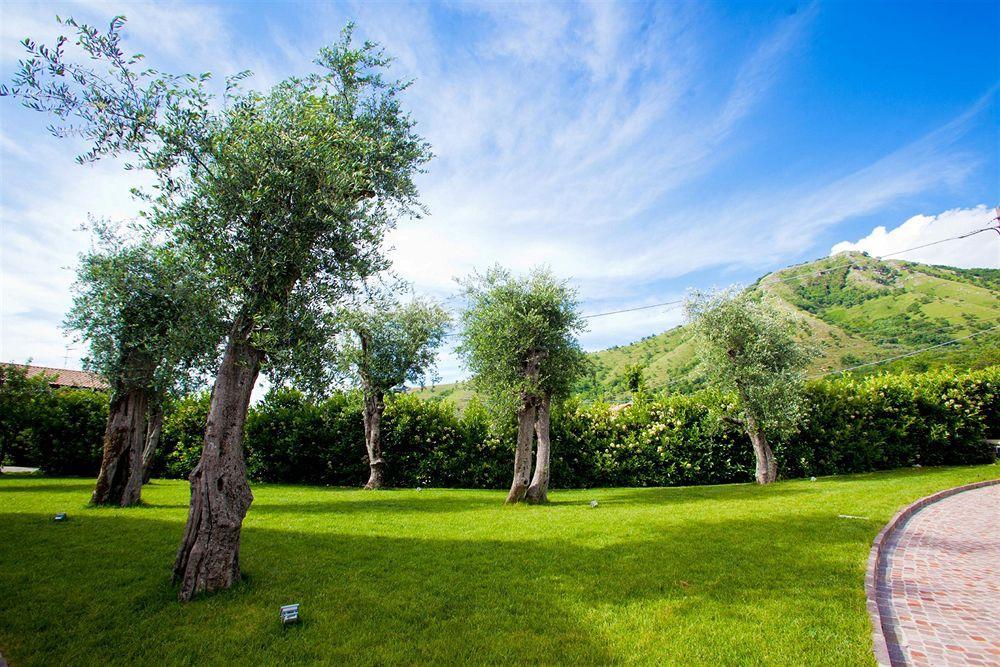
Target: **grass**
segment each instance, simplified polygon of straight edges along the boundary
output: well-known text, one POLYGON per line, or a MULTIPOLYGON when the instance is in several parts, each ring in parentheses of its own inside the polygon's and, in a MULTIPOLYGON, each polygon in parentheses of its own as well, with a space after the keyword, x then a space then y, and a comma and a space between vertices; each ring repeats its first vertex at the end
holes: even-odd
POLYGON ((940 489, 997 476, 998 466, 922 469, 783 482, 766 487, 743 485, 681 488, 556 491, 547 507, 504 507, 502 491, 400 490, 378 492, 285 485, 255 486, 256 499, 245 522, 241 559, 246 579, 233 590, 179 604, 168 578, 186 515, 187 484, 179 481, 155 481, 144 489, 145 506, 131 509, 88 508, 91 480, 0 476, 0 651, 13 665, 98 664, 446 663, 873 664, 862 582, 870 543, 882 525, 904 504, 940 489), (283 629, 278 622, 278 606, 300 601, 302 624, 283 629), (68 511, 68 523, 53 523, 53 514, 68 511), (859 520, 838 518, 838 513, 866 517, 859 520))

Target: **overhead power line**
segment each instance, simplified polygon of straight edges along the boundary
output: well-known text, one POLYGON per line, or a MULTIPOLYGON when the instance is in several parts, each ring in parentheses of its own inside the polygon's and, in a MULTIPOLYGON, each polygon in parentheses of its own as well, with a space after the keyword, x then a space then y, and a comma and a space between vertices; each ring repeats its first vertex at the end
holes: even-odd
MULTIPOLYGON (((951 241, 967 238, 980 233, 992 230, 1000 233, 1000 223, 996 226, 989 226, 963 234, 908 248, 895 251, 877 256, 876 259, 883 259, 951 241)), ((676 299, 674 300, 604 312, 582 315, 587 319, 619 314, 681 304, 685 299, 676 299)), ((772 281, 776 283, 793 282, 817 275, 821 275, 842 268, 854 266, 855 262, 851 261, 845 263, 823 268, 810 272, 772 281)))
POLYGON ((812 377, 814 379, 830 375, 843 373, 878 365, 913 356, 935 349, 943 347, 989 333, 998 329, 1000 329, 1000 325, 996 325, 991 328, 979 331, 972 334, 927 347, 891 357, 875 361, 855 365, 845 368, 820 374, 812 377))
MULTIPOLYGON (((879 255, 873 257, 880 260, 952 241, 963 239, 991 230, 1000 233, 1000 209, 998 209, 997 225, 984 227, 973 231, 924 244, 879 255)), ((664 308, 678 306, 684 303, 684 298, 639 306, 582 315, 583 319, 590 319, 657 308, 664 308)), ((839 269, 856 266, 856 261, 847 262, 784 278, 771 281, 769 284, 794 282, 815 276, 820 276, 839 269)), ((445 337, 453 337, 459 335, 458 332, 447 333, 445 337)))

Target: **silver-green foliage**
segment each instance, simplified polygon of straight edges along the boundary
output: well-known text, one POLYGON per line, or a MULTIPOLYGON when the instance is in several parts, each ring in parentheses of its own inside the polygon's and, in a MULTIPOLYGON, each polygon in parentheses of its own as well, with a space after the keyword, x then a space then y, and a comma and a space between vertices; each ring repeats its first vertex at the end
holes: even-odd
POLYGON ((198 263, 176 246, 159 244, 147 234, 140 233, 128 239, 106 224, 96 224, 96 245, 81 255, 74 290, 73 303, 63 325, 89 346, 83 361, 86 368, 105 377, 114 393, 136 388, 156 394, 189 388, 199 372, 209 370, 217 358, 219 342, 224 332, 220 325, 219 299, 198 263))
POLYGON ((777 435, 794 428, 800 419, 805 366, 810 357, 794 337, 794 322, 786 315, 753 293, 730 289, 710 293, 694 292, 688 298, 685 309, 695 331, 699 354, 712 384, 738 395, 744 417, 749 416, 768 434, 777 435))
POLYGON ((440 305, 424 299, 417 298, 407 304, 379 303, 367 308, 345 309, 337 315, 341 332, 336 341, 336 354, 337 366, 341 373, 357 383, 367 392, 385 393, 402 389, 405 383, 422 382, 433 373, 437 350, 443 341, 450 323, 450 316, 440 305))
POLYGON ((79 136, 91 144, 79 161, 122 155, 130 168, 143 169, 154 175, 154 188, 137 194, 147 202, 149 217, 205 264, 211 279, 221 286, 228 321, 277 367, 310 361, 307 343, 319 338, 327 307, 355 289, 358 281, 387 267, 380 242, 399 216, 421 214, 413 177, 431 156, 428 145, 415 133, 413 119, 401 108, 400 95, 409 84, 383 78, 391 61, 375 43, 355 44, 350 25, 336 44, 319 52, 314 73, 287 78, 263 93, 241 87, 249 71, 226 79, 224 93, 215 94, 210 74, 175 75, 144 67, 142 54, 127 54, 122 47, 123 16, 114 18, 106 30, 66 20, 76 40, 60 37, 51 48, 24 39, 26 55, 9 86, 0 87, 0 94, 16 97, 26 106, 54 117, 50 131, 59 136, 79 136))
POLYGON ((546 268, 536 268, 525 277, 516 277, 502 267, 493 267, 483 274, 476 274, 464 283, 464 295, 468 305, 462 316, 461 340, 458 350, 471 372, 474 386, 488 396, 495 405, 508 407, 520 402, 527 396, 549 396, 557 399, 569 395, 574 381, 585 368, 586 359, 576 336, 586 329, 585 321, 580 314, 576 292, 546 268), (539 372, 536 380, 525 371, 532 359, 539 360, 539 372))

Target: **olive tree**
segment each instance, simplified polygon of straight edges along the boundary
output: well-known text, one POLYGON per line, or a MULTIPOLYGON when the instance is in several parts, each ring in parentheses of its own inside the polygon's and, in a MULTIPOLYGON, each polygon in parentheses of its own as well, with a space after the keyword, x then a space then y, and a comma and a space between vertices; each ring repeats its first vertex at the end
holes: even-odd
POLYGON ((386 394, 404 389, 405 383, 421 382, 434 371, 436 352, 443 341, 450 322, 449 316, 440 305, 420 298, 405 304, 391 304, 380 300, 366 307, 342 310, 337 318, 341 332, 337 341, 337 364, 341 373, 360 385, 364 398, 363 415, 366 451, 370 468, 370 476, 364 489, 378 489, 383 485, 386 462, 383 457, 381 445, 381 423, 386 394))
POLYGON ((212 96, 208 76, 174 76, 139 67, 140 55, 127 56, 120 45, 120 16, 104 31, 71 22, 87 58, 75 63, 65 57, 63 38, 50 49, 25 40, 29 56, 6 94, 18 95, 29 106, 68 120, 54 131, 82 135, 94 144, 81 160, 126 153, 157 176, 155 189, 145 195, 151 207, 173 221, 166 230, 200 259, 223 291, 228 328, 222 360, 213 387, 201 459, 191 474, 190 514, 173 569, 181 599, 230 586, 239 578, 240 527, 252 501, 243 454, 243 429, 253 388, 262 369, 280 374, 310 354, 306 345, 328 306, 353 291, 360 280, 387 268, 381 241, 399 216, 420 214, 413 177, 431 155, 400 102, 406 84, 383 77, 391 61, 375 43, 354 44, 350 25, 336 45, 320 50, 314 73, 286 79, 264 92, 244 91, 238 83, 245 73, 228 79, 221 101, 212 96))
POLYGON ((767 437, 794 428, 800 418, 802 389, 804 379, 803 370, 808 361, 808 355, 793 337, 794 322, 775 307, 764 301, 760 295, 730 289, 713 293, 693 292, 686 301, 686 312, 695 332, 699 356, 711 383, 737 395, 741 422, 751 440, 756 460, 756 482, 765 484, 776 481, 777 465, 767 437))
POLYGON ((487 396, 495 407, 506 413, 517 412, 517 434, 513 479, 507 502, 546 502, 549 484, 550 442, 549 430, 552 402, 568 395, 573 382, 585 366, 585 358, 576 336, 585 329, 585 321, 579 313, 576 292, 546 269, 534 269, 527 277, 517 278, 498 266, 481 275, 475 275, 463 284, 467 307, 462 316, 461 342, 458 349, 471 372, 473 385, 487 396), (537 453, 534 472, 531 476, 533 440, 537 437, 537 453))
POLYGON ((102 461, 92 499, 94 504, 127 506, 140 502, 145 447, 154 446, 162 420, 162 395, 191 372, 212 365, 219 338, 217 299, 193 259, 174 247, 158 245, 147 236, 132 243, 115 237, 110 226, 97 225, 98 245, 81 255, 71 308, 63 325, 89 347, 83 362, 85 369, 102 375, 108 382, 110 393, 109 415, 103 441, 102 461))

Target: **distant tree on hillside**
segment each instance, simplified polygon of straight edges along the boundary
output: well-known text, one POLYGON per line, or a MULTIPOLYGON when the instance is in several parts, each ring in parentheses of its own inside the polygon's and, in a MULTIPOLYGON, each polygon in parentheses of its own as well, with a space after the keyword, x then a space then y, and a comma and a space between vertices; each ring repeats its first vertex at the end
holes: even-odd
POLYGON ((699 354, 713 384, 735 393, 738 397, 742 423, 752 443, 756 460, 756 482, 766 484, 775 481, 778 469, 767 436, 794 427, 800 418, 801 393, 808 356, 793 337, 794 324, 789 318, 754 295, 732 289, 713 293, 694 292, 686 301, 686 311, 695 331, 699 354))
POLYGON ((516 410, 518 426, 512 485, 507 499, 507 503, 546 501, 549 482, 550 439, 549 428, 552 401, 565 397, 584 368, 586 360, 576 337, 586 326, 579 312, 575 292, 546 269, 536 269, 524 278, 515 278, 506 270, 496 267, 468 280, 463 287, 469 308, 463 313, 460 352, 472 373, 474 386, 490 398, 494 405, 507 413, 516 410), (537 436, 538 448, 534 476, 531 478, 533 433, 537 436))
POLYGON ((359 384, 364 396, 363 416, 366 448, 370 469, 370 476, 364 489, 378 489, 383 485, 386 462, 383 458, 381 444, 381 423, 386 394, 404 389, 404 383, 421 381, 433 372, 437 349, 443 341, 451 318, 439 304, 418 298, 406 304, 387 303, 385 299, 379 299, 366 307, 342 309, 336 317, 342 332, 337 341, 337 365, 340 372, 359 384))
POLYGON ((623 370, 621 376, 626 389, 629 393, 633 397, 644 393, 646 388, 645 369, 645 364, 639 363, 628 364, 623 370))

